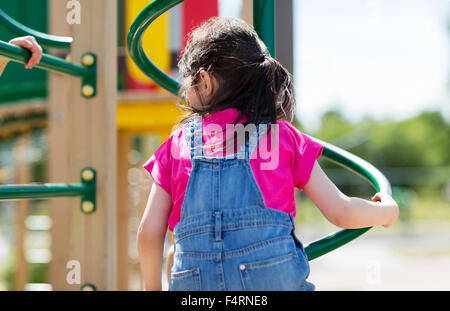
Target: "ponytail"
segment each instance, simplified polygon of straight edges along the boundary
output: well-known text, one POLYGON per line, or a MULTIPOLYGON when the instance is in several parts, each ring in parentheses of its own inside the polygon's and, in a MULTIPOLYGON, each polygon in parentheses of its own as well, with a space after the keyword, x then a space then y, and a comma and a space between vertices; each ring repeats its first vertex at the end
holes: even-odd
POLYGON ((253 27, 242 20, 234 18, 214 17, 204 23, 190 34, 187 45, 181 56, 178 66, 182 77, 187 81, 194 81, 201 69, 205 70, 216 78, 219 84, 219 88, 206 104, 199 110, 194 110, 190 107, 180 105, 180 108, 191 112, 181 123, 188 121, 193 115, 203 115, 230 108, 236 108, 240 113, 235 123, 245 116, 249 118, 244 125, 251 123, 258 125, 265 119, 270 119, 271 124, 276 124, 277 119, 284 119, 292 123, 295 109, 295 101, 291 74, 275 59, 269 56, 267 48, 258 36, 253 27))
POLYGON ((293 84, 291 75, 277 60, 268 55, 264 55, 264 59, 259 65, 257 70, 261 73, 256 75, 258 78, 253 81, 255 93, 252 100, 252 105, 254 108, 251 118, 255 123, 259 123, 262 118, 269 117, 272 123, 275 124, 277 119, 285 119, 291 122, 293 121, 295 105, 295 100, 293 92, 293 84))

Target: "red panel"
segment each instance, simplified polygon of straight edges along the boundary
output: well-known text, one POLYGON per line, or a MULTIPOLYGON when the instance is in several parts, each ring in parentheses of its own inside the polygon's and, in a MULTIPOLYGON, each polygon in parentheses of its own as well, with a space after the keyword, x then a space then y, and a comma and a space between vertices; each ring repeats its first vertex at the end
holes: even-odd
POLYGON ((182 24, 183 48, 186 44, 187 34, 193 30, 196 27, 200 25, 209 18, 214 16, 218 16, 218 0, 187 0, 183 3, 182 16, 183 19, 182 24))
POLYGON ((147 83, 143 83, 136 80, 127 72, 126 79, 126 89, 137 90, 141 89, 156 90, 157 88, 156 84, 152 81, 150 81, 147 83))

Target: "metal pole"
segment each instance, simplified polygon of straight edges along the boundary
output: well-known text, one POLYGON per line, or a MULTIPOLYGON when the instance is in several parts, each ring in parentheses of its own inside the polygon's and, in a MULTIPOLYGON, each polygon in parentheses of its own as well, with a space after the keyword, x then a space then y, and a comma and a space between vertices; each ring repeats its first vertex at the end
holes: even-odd
POLYGON ((275 29, 275 0, 253 0, 253 21, 254 27, 256 31, 262 40, 266 45, 271 56, 275 58, 276 56, 275 29))
POLYGON ((81 211, 86 214, 90 214, 96 211, 96 171, 91 168, 84 168, 81 172, 81 183, 73 183, 69 184, 61 183, 48 183, 18 184, 12 184, 0 185, 0 200, 38 199, 39 198, 70 197, 81 196, 81 211))
POLYGON ((60 48, 65 49, 69 49, 72 42, 72 38, 68 37, 64 37, 51 35, 39 32, 28 27, 18 22, 9 16, 0 8, 0 26, 3 26, 12 32, 20 36, 30 35, 36 38, 37 41, 42 45, 48 47, 60 48))
MULTIPOLYGON (((41 69, 50 70, 74 76, 85 78, 95 76, 95 70, 88 68, 84 67, 80 65, 73 64, 61 59, 47 54, 43 54, 41 61, 36 67, 41 69)), ((30 57, 30 52, 14 45, 8 43, 0 40, 0 55, 1 55, 14 61, 22 63, 26 63, 30 57)))
POLYGON ((4 185, 0 186, 0 200, 30 199, 43 198, 58 197, 79 196, 83 195, 90 190, 88 187, 80 183, 73 184, 36 184, 14 185, 4 185))

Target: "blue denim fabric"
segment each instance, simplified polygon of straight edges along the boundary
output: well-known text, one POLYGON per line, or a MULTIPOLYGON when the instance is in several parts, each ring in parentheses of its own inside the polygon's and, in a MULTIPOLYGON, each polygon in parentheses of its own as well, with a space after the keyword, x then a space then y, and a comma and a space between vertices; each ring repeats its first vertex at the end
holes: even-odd
POLYGON ((266 208, 263 197, 254 177, 250 164, 250 157, 262 134, 261 125, 250 135, 250 139, 236 154, 222 158, 205 157, 203 151, 201 118, 196 118, 188 124, 186 133, 191 149, 192 169, 181 210, 181 221, 174 229, 175 250, 169 290, 193 291, 200 290, 212 290, 216 291, 229 290, 314 290, 314 285, 306 281, 310 271, 308 261, 302 245, 295 235, 293 216, 273 209, 266 208))

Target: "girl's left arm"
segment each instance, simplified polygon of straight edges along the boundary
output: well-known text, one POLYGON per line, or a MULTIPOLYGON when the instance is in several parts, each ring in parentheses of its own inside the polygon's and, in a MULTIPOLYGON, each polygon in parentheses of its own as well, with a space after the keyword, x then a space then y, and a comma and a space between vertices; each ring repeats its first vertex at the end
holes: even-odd
POLYGON ((140 224, 137 237, 138 249, 140 260, 140 264, 145 286, 145 290, 152 290, 159 291, 162 289, 161 284, 161 273, 163 257, 164 241, 167 230, 168 219, 172 208, 172 198, 164 189, 157 184, 153 183, 146 208, 140 224))
POLYGON ((327 176, 316 161, 313 167, 309 181, 303 188, 304 192, 314 203, 328 220, 336 226, 348 229, 355 229, 380 225, 388 227, 395 223, 399 214, 399 209, 397 204, 387 193, 378 193, 373 197, 371 201, 355 197, 349 197, 342 193, 327 176), (373 201, 381 201, 379 202, 371 202, 373 201))

